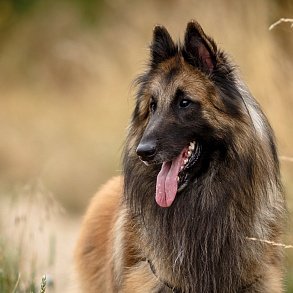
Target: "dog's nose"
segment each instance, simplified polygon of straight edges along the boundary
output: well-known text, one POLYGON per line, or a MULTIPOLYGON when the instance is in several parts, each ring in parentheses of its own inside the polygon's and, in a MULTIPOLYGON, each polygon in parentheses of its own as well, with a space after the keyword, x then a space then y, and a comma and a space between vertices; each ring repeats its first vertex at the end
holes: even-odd
POLYGON ((136 151, 137 155, 144 161, 148 161, 152 160, 155 156, 156 152, 156 144, 152 142, 147 142, 143 143, 140 143, 137 148, 136 151))

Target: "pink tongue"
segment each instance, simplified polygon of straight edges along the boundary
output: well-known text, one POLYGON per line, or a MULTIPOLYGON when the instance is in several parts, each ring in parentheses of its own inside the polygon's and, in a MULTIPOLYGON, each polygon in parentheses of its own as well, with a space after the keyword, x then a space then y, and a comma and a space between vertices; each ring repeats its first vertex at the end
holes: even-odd
POLYGON ((156 190, 156 201, 159 206, 164 207, 170 207, 173 202, 175 198, 177 192, 178 186, 177 177, 184 160, 186 152, 186 148, 184 148, 178 157, 177 157, 171 162, 164 162, 159 173, 157 177, 156 190))

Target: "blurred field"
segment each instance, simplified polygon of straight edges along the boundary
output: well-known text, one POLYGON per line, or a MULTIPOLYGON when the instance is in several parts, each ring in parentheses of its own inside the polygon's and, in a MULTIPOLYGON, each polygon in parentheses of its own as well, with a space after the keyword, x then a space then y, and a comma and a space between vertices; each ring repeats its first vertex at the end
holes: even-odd
MULTIPOLYGON (((39 252, 36 278, 40 279, 42 273, 51 272, 55 285, 55 292, 74 292, 68 286, 71 269, 71 253, 78 227, 80 217, 92 195, 101 183, 111 176, 120 173, 120 156, 133 103, 133 89, 130 82, 144 69, 153 27, 156 23, 164 24, 175 38, 182 38, 187 21, 197 19, 218 44, 232 55, 248 85, 263 107, 275 131, 281 155, 293 157, 293 116, 291 112, 293 107, 293 83, 292 79, 293 65, 293 30, 289 24, 282 24, 269 32, 268 27, 281 17, 293 17, 293 1, 247 1, 217 0, 205 1, 179 0, 142 1, 108 0, 16 1, 0 1, 0 132, 2 136, 0 143, 0 222, 1 235, 17 252, 19 239, 7 236, 12 229, 16 237, 21 232, 15 228, 16 210, 27 202, 22 190, 28 186, 40 186, 32 194, 49 192, 59 204, 64 207, 65 212, 55 214, 47 224, 46 234, 56 238, 54 262, 40 261, 43 257, 47 259, 47 252, 39 252)), ((283 241, 293 244, 293 162, 281 161, 282 173, 290 212, 287 237, 283 241)), ((293 292, 293 249, 285 251, 288 268, 288 292, 293 292)), ((27 250, 50 249, 50 239, 35 237, 34 246, 28 245, 27 250)), ((34 223, 41 219, 46 199, 34 201, 34 223)), ((38 231, 33 226, 26 224, 26 231, 38 231)), ((22 262, 20 268, 26 272, 27 265, 22 262)))

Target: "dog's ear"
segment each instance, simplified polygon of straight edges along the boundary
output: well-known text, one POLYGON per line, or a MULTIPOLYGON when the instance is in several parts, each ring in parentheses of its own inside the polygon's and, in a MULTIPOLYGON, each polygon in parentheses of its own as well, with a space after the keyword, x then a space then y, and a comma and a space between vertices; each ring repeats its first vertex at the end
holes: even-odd
POLYGON ((170 35, 166 29, 166 28, 160 25, 156 25, 154 28, 153 33, 153 38, 152 43, 150 47, 151 51, 151 61, 153 66, 154 66, 166 60, 171 57, 176 55, 177 51, 177 48, 174 43, 170 35))
POLYGON ((184 42, 183 52, 183 56, 186 61, 192 65, 200 69, 206 73, 211 73, 216 65, 216 58, 217 48, 213 40, 207 36, 205 34, 203 30, 199 24, 195 20, 188 23, 186 30, 184 42))

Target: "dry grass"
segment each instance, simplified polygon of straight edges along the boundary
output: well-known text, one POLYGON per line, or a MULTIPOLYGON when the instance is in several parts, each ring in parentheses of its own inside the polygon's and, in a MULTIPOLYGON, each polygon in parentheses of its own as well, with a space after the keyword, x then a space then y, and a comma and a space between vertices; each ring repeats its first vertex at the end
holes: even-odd
POLYGON ((71 282, 72 274, 71 254, 77 231, 78 223, 77 219, 72 219, 56 201, 50 192, 47 191, 41 183, 37 182, 17 190, 11 199, 0 199, 1 208, 0 221, 1 225, 0 244, 0 292, 34 293, 46 289, 46 292, 74 292, 74 284, 71 282), (44 274, 46 275, 46 287, 41 279, 44 274))
MULTIPOLYGON (((190 0, 130 1, 120 0, 116 1, 106 1, 104 15, 97 27, 85 26, 80 20, 79 12, 67 1, 45 1, 8 31, 0 31, 1 50, 0 61, 0 131, 2 135, 0 142, 0 198, 10 197, 19 187, 35 181, 42 182, 67 209, 79 213, 85 208, 89 199, 99 185, 111 176, 120 173, 120 155, 132 106, 133 91, 130 85, 135 76, 143 70, 153 25, 159 23, 166 25, 175 38, 181 36, 188 20, 196 18, 208 33, 214 37, 218 44, 232 54, 251 90, 263 107, 276 133, 281 157, 293 157, 293 116, 291 112, 293 105, 293 84, 290 80, 293 68, 292 53, 293 47, 292 30, 288 24, 282 23, 269 32, 268 27, 281 17, 293 15, 293 2, 289 1, 257 1, 252 5, 244 1, 194 1, 190 0)), ((282 175, 290 212, 288 230, 284 243, 293 244, 293 163, 287 160, 281 160, 282 175)), ((55 217, 55 223, 59 222, 57 234, 64 242, 61 252, 75 238, 75 225, 65 217, 55 217), (73 231, 62 239, 62 229, 73 231)), ((287 249, 287 257, 289 292, 293 291, 293 250, 287 249)), ((15 223, 5 221, 5 227, 14 227, 15 223)), ((39 278, 44 272, 38 267, 39 278)), ((63 267, 63 277, 69 269, 63 267)), ((62 264, 55 264, 61 272, 62 264)), ((64 262, 61 255, 56 261, 64 262)), ((2 220, 4 211, 0 209, 2 220)), ((35 244, 41 246, 42 241, 35 244)))
POLYGON ((291 28, 293 28, 293 19, 286 18, 282 18, 280 19, 274 23, 269 27, 269 30, 272 30, 273 29, 277 26, 282 23, 289 23, 291 24, 291 28))

